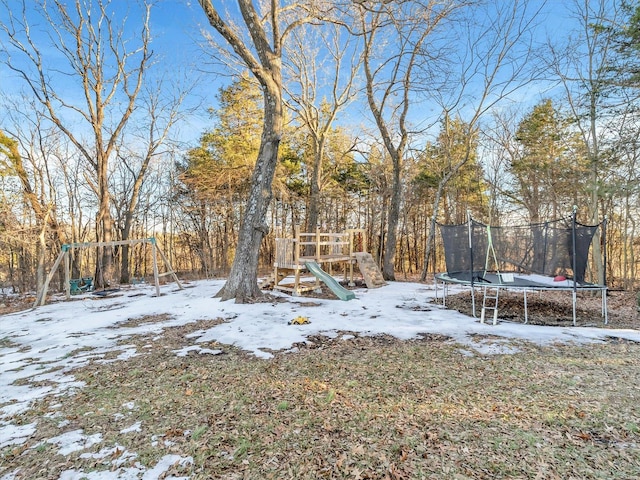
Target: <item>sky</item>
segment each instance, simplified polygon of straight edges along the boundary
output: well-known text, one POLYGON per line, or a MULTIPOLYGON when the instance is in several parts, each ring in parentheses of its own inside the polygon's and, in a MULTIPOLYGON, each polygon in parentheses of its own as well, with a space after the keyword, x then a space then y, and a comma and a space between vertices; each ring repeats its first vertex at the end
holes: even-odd
MULTIPOLYGON (((215 106, 218 89, 230 82, 230 76, 219 67, 213 47, 203 47, 204 40, 203 31, 217 37, 198 2, 194 0, 158 0, 151 11, 152 48, 155 60, 154 75, 164 76, 167 83, 175 86, 192 84, 184 105, 185 110, 192 109, 181 124, 178 135, 182 141, 193 145, 205 129, 211 127, 211 120, 206 108, 215 106)), ((546 37, 567 33, 571 24, 566 2, 531 0, 527 2, 527 9, 534 10, 537 5, 544 4, 538 40, 543 41, 546 37)), ((354 106, 339 116, 338 122, 360 126, 370 116, 364 105, 354 106)), ((4 92, 14 93, 21 89, 21 82, 0 64, 0 89, 4 92)), ((513 94, 514 101, 521 103, 537 102, 546 93, 546 89, 527 88, 513 94)), ((133 26, 139 15, 135 10, 136 2, 110 2, 112 7, 129 16, 129 22, 133 26)), ((431 124, 420 115, 439 116, 441 107, 434 104, 418 108, 414 120, 416 125, 431 124)), ((55 62, 60 54, 50 47, 44 49, 46 62, 55 62)), ((32 33, 41 46, 44 38, 41 23, 32 27, 32 33)), ((213 3, 223 11, 236 8, 234 2, 224 2, 216 1, 213 3)), ((19 12, 21 0, 7 0, 12 11, 19 12)), ((67 92, 71 99, 80 92, 67 92)), ((4 19, 8 12, 0 13, 0 19, 4 19)), ((0 111, 0 126, 4 113, 0 111)))
MULTIPOLYGON (((348 301, 289 297, 277 292, 273 295, 285 296, 288 301, 242 305, 212 297, 223 285, 222 279, 186 283, 181 291, 174 283, 162 286, 161 297, 155 297, 155 286, 138 285, 103 298, 90 294, 75 297, 71 302, 58 298, 43 307, 0 316, 0 448, 25 444, 38 428, 38 422, 22 426, 17 421, 18 416, 38 400, 51 395, 65 396, 81 390, 84 385, 74 377, 74 370, 90 363, 120 362, 124 369, 129 358, 145 354, 144 350, 154 348, 152 343, 138 350, 134 344, 126 344, 126 339, 138 335, 153 334, 158 341, 164 329, 205 320, 223 318, 225 322, 210 328, 202 328, 189 336, 182 347, 172 351, 176 355, 218 355, 230 344, 268 362, 274 351, 296 355, 296 344, 318 334, 346 340, 353 337, 347 331, 363 336, 388 334, 399 339, 412 339, 428 333, 448 336, 464 355, 509 355, 518 351, 516 339, 541 345, 599 342, 611 337, 640 341, 640 331, 590 327, 548 327, 501 321, 497 325, 481 324, 477 320, 432 302, 437 293, 433 284, 393 282, 376 289, 357 288, 355 300, 348 301), (135 326, 127 320, 168 313, 153 323, 143 322, 135 326), (307 317, 311 323, 296 326, 287 324, 297 316, 307 317)), ((189 457, 167 456, 154 466, 125 467, 119 464, 135 457, 136 451, 111 456, 118 446, 105 442, 99 434, 89 435, 68 425, 58 405, 45 414, 52 418, 60 418, 58 435, 47 439, 63 457, 79 450, 84 455, 113 461, 111 472, 84 472, 71 469, 59 478, 66 480, 159 479, 175 462, 190 463, 189 457)), ((136 404, 134 399, 125 407, 131 411, 130 426, 120 432, 124 435, 146 428, 135 417, 136 404)), ((7 471, 0 470, 0 480, 13 480, 18 474, 20 466, 15 465, 7 471)))

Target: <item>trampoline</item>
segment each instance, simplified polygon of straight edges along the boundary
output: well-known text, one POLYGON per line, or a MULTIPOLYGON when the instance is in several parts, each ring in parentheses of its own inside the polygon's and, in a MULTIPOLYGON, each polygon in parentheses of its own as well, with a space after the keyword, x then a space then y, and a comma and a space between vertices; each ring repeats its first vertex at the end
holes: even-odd
MULTIPOLYGON (((471 288, 472 312, 476 318, 476 291, 482 291, 482 305, 480 322, 484 324, 488 311, 493 313, 493 325, 497 324, 500 291, 507 290, 522 292, 524 301, 524 323, 528 323, 527 293, 531 292, 558 291, 570 292, 572 296, 572 322, 576 326, 576 311, 578 292, 589 291, 601 294, 601 312, 604 324, 608 323, 606 278, 603 284, 591 283, 584 280, 594 235, 600 230, 602 239, 606 238, 606 219, 597 225, 585 225, 577 222, 575 209, 570 217, 537 224, 510 226, 490 226, 474 220, 469 216, 467 223, 458 225, 438 224, 443 242, 447 272, 435 274, 436 298, 440 299, 438 284, 442 285, 442 301, 445 306, 450 285, 456 285, 471 288)), ((606 254, 602 259, 606 272, 606 254)), ((604 243, 601 252, 607 252, 604 243)))

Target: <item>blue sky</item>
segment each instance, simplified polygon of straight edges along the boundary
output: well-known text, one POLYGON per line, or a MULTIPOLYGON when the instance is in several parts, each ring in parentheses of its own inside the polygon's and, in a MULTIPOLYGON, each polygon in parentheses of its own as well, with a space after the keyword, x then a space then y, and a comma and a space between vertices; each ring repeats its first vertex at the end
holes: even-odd
MULTIPOLYGON (((171 72, 172 65, 182 65, 200 78, 197 93, 202 99, 206 107, 213 105, 218 88, 230 81, 227 77, 213 74, 205 65, 206 74, 201 71, 201 60, 213 52, 207 48, 203 49, 199 43, 203 41, 202 30, 210 32, 217 37, 197 1, 179 0, 161 0, 156 8, 153 21, 157 41, 161 46, 161 54, 171 72)), ((569 12, 570 1, 542 0, 531 0, 527 2, 527 9, 536 10, 540 5, 542 9, 538 39, 541 43, 548 37, 554 37, 560 34, 565 34, 569 31, 571 23, 569 12)), ((549 93, 546 86, 535 87, 514 93, 514 101, 518 102, 534 104, 549 93)), ((369 112, 364 105, 354 105, 351 109, 354 118, 360 119, 369 112)), ((213 2, 222 8, 235 8, 235 2, 213 2)), ((208 116, 200 117, 204 129, 209 123, 208 116)), ((436 115, 440 112, 438 106, 426 107, 436 115)), ((341 114, 343 119, 349 116, 347 112, 341 114)), ((353 123, 353 119, 348 119, 347 123, 353 123)))
MULTIPOLYGON (((153 39, 152 46, 156 60, 155 70, 156 74, 175 84, 194 81, 195 85, 186 105, 193 107, 200 106, 198 113, 190 115, 188 123, 182 129, 181 134, 185 141, 196 141, 202 130, 211 124, 206 108, 214 105, 218 89, 229 82, 228 76, 208 64, 207 56, 214 54, 213 49, 202 49, 203 30, 214 33, 207 20, 198 2, 194 0, 159 0, 152 10, 151 23, 153 39)), ((572 22, 567 7, 572 2, 551 0, 544 5, 543 23, 539 31, 540 41, 544 40, 546 36, 566 35, 571 28, 572 22)), ((513 99, 518 102, 534 103, 547 93, 542 86, 517 93, 513 99)), ((5 93, 15 91, 20 88, 20 83, 15 80, 4 67, 0 66, 0 87, 5 93)), ((129 12, 131 18, 135 18, 133 2, 114 0, 112 4, 129 12)), ((352 110, 359 119, 366 114, 366 108, 354 106, 352 110)), ((18 11, 22 1, 9 0, 8 4, 18 11)), ((529 9, 542 4, 542 0, 535 0, 528 2, 529 9)), ((234 6, 236 2, 215 2, 221 4, 234 6)), ((1 19, 7 14, 0 12, 1 19)), ((0 123, 3 115, 0 111, 0 123)), ((430 109, 436 111, 438 107, 430 109)))

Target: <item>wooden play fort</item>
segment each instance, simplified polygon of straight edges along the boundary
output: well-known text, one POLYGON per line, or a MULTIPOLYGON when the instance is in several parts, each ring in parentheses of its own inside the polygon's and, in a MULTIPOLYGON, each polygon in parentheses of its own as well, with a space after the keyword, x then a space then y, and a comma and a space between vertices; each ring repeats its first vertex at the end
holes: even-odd
POLYGON ((368 288, 376 288, 386 284, 378 267, 372 257, 366 250, 366 239, 364 229, 349 229, 340 233, 320 231, 305 233, 296 228, 294 238, 276 238, 275 260, 273 273, 262 283, 261 287, 284 291, 296 295, 306 291, 319 290, 321 280, 342 300, 354 298, 353 293, 343 288, 333 279, 332 272, 337 267, 343 269, 345 282, 354 287, 354 264, 358 265, 368 288), (310 281, 304 279, 302 275, 306 271, 316 278, 310 281))

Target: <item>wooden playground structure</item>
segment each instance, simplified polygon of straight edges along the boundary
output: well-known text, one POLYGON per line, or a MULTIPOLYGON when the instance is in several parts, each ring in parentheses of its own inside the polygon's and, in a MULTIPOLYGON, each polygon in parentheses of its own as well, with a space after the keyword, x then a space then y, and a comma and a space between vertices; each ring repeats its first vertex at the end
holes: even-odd
POLYGON ((45 305, 49 285, 61 264, 63 264, 64 280, 66 299, 69 300, 72 294, 82 293, 86 291, 91 291, 93 286, 93 277, 85 277, 78 279, 72 279, 70 274, 71 252, 76 249, 81 249, 107 247, 111 247, 125 245, 131 246, 140 244, 145 245, 150 245, 151 249, 151 256, 153 267, 153 276, 156 293, 156 296, 160 297, 160 286, 159 279, 164 276, 170 276, 177 284, 179 289, 183 288, 176 274, 173 270, 167 258, 158 246, 155 237, 150 238, 103 242, 87 242, 66 244, 62 245, 61 251, 45 280, 44 285, 38 293, 34 303, 34 307, 45 305), (161 258, 166 270, 165 272, 161 273, 157 261, 158 254, 161 258))
POLYGON ((376 288, 386 284, 378 267, 367 250, 365 231, 361 229, 348 229, 343 232, 302 232, 296 226, 294 238, 275 238, 275 259, 273 273, 262 282, 261 288, 271 288, 297 295, 303 292, 318 290, 322 280, 341 299, 346 300, 355 298, 331 279, 335 264, 343 268, 345 282, 354 287, 354 265, 357 264, 368 288, 376 288), (306 271, 315 276, 314 281, 304 281, 301 274, 306 271), (293 281, 289 279, 293 275, 293 281))

